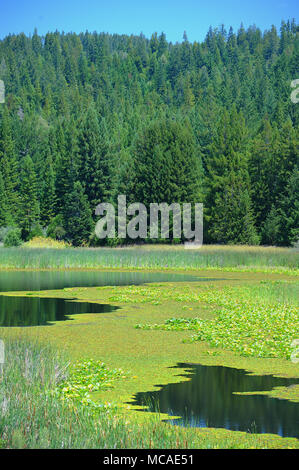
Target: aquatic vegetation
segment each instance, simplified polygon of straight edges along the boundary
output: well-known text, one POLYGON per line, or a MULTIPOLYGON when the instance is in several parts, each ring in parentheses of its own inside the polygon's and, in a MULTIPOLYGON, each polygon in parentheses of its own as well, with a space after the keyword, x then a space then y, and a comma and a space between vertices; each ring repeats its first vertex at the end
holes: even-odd
MULTIPOLYGON (((214 311, 215 318, 208 320, 202 320, 198 318, 183 318, 177 317, 166 320, 163 324, 145 325, 138 324, 135 328, 144 329, 185 330, 196 330, 196 333, 192 336, 191 341, 206 341, 211 346, 231 350, 244 356, 265 357, 273 357, 290 359, 293 351, 292 342, 299 337, 299 323, 298 306, 280 302, 272 302, 265 300, 249 298, 250 286, 243 288, 226 288, 219 290, 212 289, 183 296, 183 300, 196 301, 214 304, 221 307, 214 311)), ((254 294, 257 289, 253 289, 254 294)))
POLYGON ((150 329, 173 330, 198 330, 202 324, 202 321, 198 318, 172 318, 167 320, 162 324, 149 324, 145 325, 139 324, 135 325, 135 329, 150 329))
POLYGON ((217 318, 203 323, 199 326, 196 334, 192 337, 192 341, 206 341, 212 346, 231 350, 245 356, 266 357, 273 357, 290 359, 293 351, 292 346, 292 341, 299 337, 299 331, 298 312, 297 308, 276 304, 271 307, 263 305, 249 305, 245 303, 238 302, 222 309, 217 314, 217 318))
POLYGON ((71 402, 75 405, 79 403, 82 405, 87 406, 94 411, 111 408, 112 404, 107 402, 103 403, 96 401, 91 398, 91 393, 93 393, 103 389, 108 390, 113 388, 115 380, 121 378, 126 378, 126 376, 122 369, 109 369, 103 362, 90 359, 89 360, 77 361, 69 366, 68 376, 67 380, 61 382, 55 391, 60 398, 70 403, 71 402))

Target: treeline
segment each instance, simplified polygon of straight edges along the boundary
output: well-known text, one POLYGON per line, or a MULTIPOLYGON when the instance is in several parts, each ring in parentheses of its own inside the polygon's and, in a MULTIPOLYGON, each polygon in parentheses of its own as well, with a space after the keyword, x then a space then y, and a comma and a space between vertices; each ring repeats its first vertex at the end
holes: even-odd
POLYGON ((99 202, 117 202, 117 194, 126 194, 129 202, 204 202, 204 243, 226 243, 292 245, 299 239, 299 131, 299 105, 291 101, 291 81, 299 77, 299 26, 293 21, 282 22, 279 33, 274 26, 263 33, 255 26, 226 31, 224 26, 209 30, 204 41, 190 43, 185 32, 181 43, 170 44, 163 33, 150 37, 101 34, 88 32, 79 34, 49 33, 42 37, 35 31, 32 36, 10 35, 0 41, 0 78, 5 84, 5 104, 0 104, 0 238, 14 228, 24 241, 40 233, 78 245, 100 244, 93 233, 96 220, 94 209, 99 202))

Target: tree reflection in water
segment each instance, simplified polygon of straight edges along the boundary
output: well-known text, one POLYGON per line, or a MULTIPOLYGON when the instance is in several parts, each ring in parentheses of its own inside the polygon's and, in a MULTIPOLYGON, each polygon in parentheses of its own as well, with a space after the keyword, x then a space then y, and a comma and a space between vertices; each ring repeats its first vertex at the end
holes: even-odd
POLYGON ((270 375, 259 376, 251 375, 245 370, 219 366, 210 366, 183 364, 179 364, 175 367, 191 370, 187 375, 191 380, 162 386, 160 390, 135 394, 134 404, 149 406, 148 411, 158 411, 181 417, 166 421, 173 424, 184 426, 221 428, 257 433, 270 433, 299 438, 299 404, 285 400, 269 397, 265 395, 239 395, 235 392, 250 392, 271 391, 274 387, 287 386, 299 383, 299 379, 281 378, 270 375))
POLYGON ((0 327, 32 326, 45 325, 51 322, 69 320, 68 315, 87 313, 99 313, 112 312, 119 307, 103 304, 84 302, 76 302, 59 298, 20 297, 6 296, 0 296, 0 327))

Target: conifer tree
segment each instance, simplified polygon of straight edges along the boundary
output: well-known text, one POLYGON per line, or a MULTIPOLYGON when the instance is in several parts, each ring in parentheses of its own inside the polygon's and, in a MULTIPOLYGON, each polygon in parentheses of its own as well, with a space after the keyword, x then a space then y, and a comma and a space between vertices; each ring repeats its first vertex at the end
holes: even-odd
POLYGON ((221 243, 255 243, 257 239, 250 197, 250 187, 248 170, 247 139, 244 117, 233 107, 230 113, 224 112, 217 131, 217 135, 209 149, 209 160, 207 164, 208 186, 206 198, 206 214, 207 230, 206 235, 210 241, 221 243))
POLYGON ((281 206, 279 210, 280 214, 280 228, 278 240, 278 245, 288 246, 298 244, 299 240, 299 167, 295 166, 291 175, 290 176, 289 181, 286 188, 286 193, 281 202, 281 206))
POLYGON ((15 221, 19 202, 18 193, 18 177, 16 153, 9 114, 7 108, 5 108, 3 114, 0 126, 0 170, 2 174, 4 185, 7 202, 7 206, 9 207, 10 219, 11 222, 15 221))
POLYGON ((39 219, 39 205, 37 193, 37 181, 33 163, 30 156, 26 156, 23 160, 21 169, 20 186, 20 203, 19 224, 22 230, 22 238, 26 240, 28 239, 32 230, 38 225, 39 219))
POLYGON ((200 156, 196 152, 195 140, 189 122, 180 123, 167 119, 157 121, 145 128, 138 138, 134 149, 135 161, 135 200, 148 205, 152 202, 165 202, 170 204, 173 202, 201 202, 201 163, 200 156))
POLYGON ((84 193, 84 191, 80 182, 76 181, 73 190, 67 194, 63 211, 64 221, 63 225, 66 232, 66 239, 70 241, 75 246, 77 246, 88 243, 93 224, 90 207, 89 206, 87 197, 84 193))
POLYGON ((45 163, 44 169, 42 175, 42 186, 40 208, 40 218, 43 225, 47 226, 56 215, 56 200, 55 179, 55 175, 53 166, 51 153, 48 150, 48 154, 46 158, 45 163))
POLYGON ((0 172, 0 227, 5 226, 10 217, 9 218, 8 211, 7 199, 6 195, 4 182, 1 171, 0 172))
POLYGON ((110 175, 108 157, 108 147, 109 149, 108 134, 105 119, 102 117, 100 124, 95 109, 92 105, 88 110, 81 123, 79 130, 78 144, 79 146, 79 177, 89 201, 90 207, 95 208, 99 202, 103 202, 106 197, 109 190, 108 182, 110 175))

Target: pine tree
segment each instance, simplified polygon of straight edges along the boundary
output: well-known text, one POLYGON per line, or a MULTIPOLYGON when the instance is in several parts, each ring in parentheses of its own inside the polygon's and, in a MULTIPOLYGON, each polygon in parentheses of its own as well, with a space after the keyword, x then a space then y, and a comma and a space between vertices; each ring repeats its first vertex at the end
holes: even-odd
POLYGON ((262 243, 268 245, 274 246, 278 244, 280 236, 281 226, 282 219, 277 209, 273 205, 271 209, 266 218, 261 230, 262 238, 262 243))
POLYGON ((135 160, 135 200, 148 205, 152 202, 165 202, 170 204, 173 202, 201 202, 201 164, 200 157, 196 152, 195 140, 189 122, 182 123, 165 119, 159 120, 148 126, 140 135, 136 142, 134 150, 135 160))
POLYGON ((93 225, 93 223, 87 197, 85 194, 80 182, 76 181, 73 190, 68 194, 67 194, 63 211, 64 223, 63 225, 66 232, 65 237, 68 240, 75 246, 77 246, 88 243, 93 225))
POLYGON ((278 244, 285 246, 294 245, 299 242, 299 167, 295 166, 291 175, 288 183, 286 189, 286 195, 282 198, 280 211, 281 217, 280 230, 278 240, 278 244))
POLYGON ((5 226, 7 222, 10 217, 8 215, 8 209, 7 200, 4 182, 1 171, 0 172, 0 227, 5 226))
POLYGON ((249 164, 249 168, 251 183, 251 193, 253 205, 255 212, 257 226, 262 227, 271 209, 275 202, 277 195, 274 189, 276 177, 276 158, 278 151, 277 147, 278 143, 278 135, 275 129, 273 129, 269 121, 266 119, 263 123, 261 131, 253 143, 250 155, 249 164))
POLYGON ((95 208, 98 203, 104 201, 109 191, 109 180, 110 174, 108 156, 109 143, 106 123, 104 118, 102 118, 100 124, 94 107, 90 107, 87 112, 82 121, 79 130, 79 137, 78 141, 79 149, 79 177, 89 201, 90 207, 95 208))
POLYGON ((214 205, 211 211, 210 230, 210 235, 214 242, 230 244, 258 244, 258 238, 254 223, 254 218, 247 184, 243 180, 243 175, 232 171, 223 182, 223 187, 217 192, 214 205))
POLYGON ((208 148, 207 175, 208 179, 206 201, 206 235, 210 241, 221 243, 252 243, 257 242, 257 236, 254 225, 254 220, 250 197, 250 189, 248 169, 247 140, 245 124, 243 116, 237 113, 234 106, 230 113, 224 112, 218 126, 217 133, 213 142, 208 148))
POLYGON ((27 156, 23 159, 21 170, 20 193, 20 203, 19 224, 22 229, 22 238, 27 240, 30 235, 30 232, 38 225, 39 219, 39 206, 37 194, 37 181, 33 163, 31 158, 27 156))
POLYGON ((57 197, 56 199, 55 180, 55 175, 53 166, 51 153, 48 148, 48 153, 46 158, 45 163, 44 169, 42 175, 42 187, 40 207, 40 218, 43 226, 47 226, 56 215, 56 205, 57 197))
POLYGON ((78 177, 78 133, 75 121, 72 118, 63 129, 61 126, 58 127, 56 136, 57 150, 56 163, 55 161, 56 177, 55 182, 57 202, 56 206, 57 208, 57 213, 62 213, 65 203, 65 199, 68 194, 73 191, 74 184, 78 177))
POLYGON ((14 222, 16 219, 16 215, 19 202, 18 193, 18 176, 16 156, 14 141, 12 133, 11 124, 7 108, 5 108, 3 114, 0 130, 0 170, 2 174, 8 207, 10 215, 10 222, 14 222))
POLYGON ((149 211, 151 203, 166 203, 170 205, 174 203, 202 203, 202 176, 200 156, 196 153, 196 147, 190 124, 187 120, 183 122, 177 122, 166 119, 155 122, 146 127, 137 140, 134 148, 135 162, 134 184, 132 197, 136 201, 143 203, 149 211))

